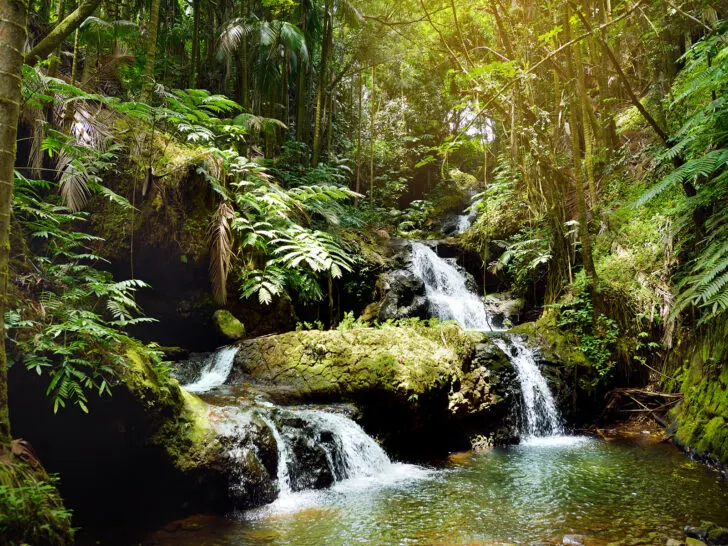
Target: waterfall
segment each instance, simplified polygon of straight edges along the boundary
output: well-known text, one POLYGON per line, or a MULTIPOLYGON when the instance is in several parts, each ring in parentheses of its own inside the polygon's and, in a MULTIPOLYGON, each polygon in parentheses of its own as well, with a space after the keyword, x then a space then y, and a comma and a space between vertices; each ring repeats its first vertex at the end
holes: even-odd
POLYGON ((187 391, 195 393, 204 393, 209 391, 214 388, 224 384, 233 366, 238 347, 234 346, 228 346, 220 349, 209 357, 201 372, 200 377, 194 382, 183 386, 187 391))
POLYGON ((284 496, 291 493, 290 477, 289 468, 289 463, 292 457, 288 443, 284 439, 274 422, 266 416, 262 416, 261 419, 269 428, 276 442, 278 454, 277 469, 277 478, 279 490, 279 496, 284 496))
POLYGON ((323 471, 329 474, 333 482, 377 475, 392 464, 383 449, 352 420, 342 415, 326 411, 305 409, 293 410, 279 408, 276 412, 277 419, 270 415, 260 415, 261 419, 270 430, 276 442, 278 454, 277 479, 280 499, 290 495, 295 490, 302 490, 294 485, 299 482, 306 482, 305 474, 323 471), (303 436, 308 448, 318 447, 323 450, 326 468, 307 468, 301 458, 301 441, 303 436))
POLYGON ((486 312, 482 301, 480 297, 468 289, 465 276, 453 266, 441 258, 429 247, 421 243, 415 242, 412 246, 412 270, 415 275, 423 280, 430 310, 439 320, 456 320, 463 328, 483 331, 496 330, 486 312))
POLYGON ((518 336, 513 335, 503 339, 493 339, 494 343, 509 357, 516 371, 521 387, 523 399, 523 414, 520 432, 525 439, 539 438, 562 435, 564 432, 554 398, 544 377, 537 366, 534 356, 534 350, 526 346, 522 339, 518 336))
POLYGON ((309 410, 298 413, 318 430, 331 432, 333 439, 332 446, 327 449, 327 458, 333 466, 334 475, 339 480, 369 476, 379 473, 392 463, 384 451, 360 426, 350 419, 342 415, 323 411, 309 410))

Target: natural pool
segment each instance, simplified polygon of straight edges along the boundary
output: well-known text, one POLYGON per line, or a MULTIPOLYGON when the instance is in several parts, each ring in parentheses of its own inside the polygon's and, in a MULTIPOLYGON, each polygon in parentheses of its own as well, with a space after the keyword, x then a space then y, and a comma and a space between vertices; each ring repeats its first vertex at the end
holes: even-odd
POLYGON ((410 465, 393 464, 379 477, 344 481, 325 491, 295 493, 262 509, 227 517, 193 517, 156 532, 143 542, 150 545, 261 545, 448 544, 561 543, 563 535, 575 533, 587 536, 587 544, 664 544, 668 538, 680 538, 682 526, 708 520, 723 525, 728 524, 728 488, 723 478, 683 455, 673 446, 644 439, 604 441, 595 439, 555 437, 512 447, 453 456, 443 468, 427 469, 410 465))

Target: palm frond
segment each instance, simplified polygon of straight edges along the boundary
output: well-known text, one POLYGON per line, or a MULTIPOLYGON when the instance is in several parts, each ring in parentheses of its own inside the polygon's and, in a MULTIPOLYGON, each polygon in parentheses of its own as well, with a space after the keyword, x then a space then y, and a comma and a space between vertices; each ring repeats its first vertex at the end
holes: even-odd
POLYGON ((233 253, 232 236, 230 226, 230 222, 234 216, 234 210, 228 202, 222 201, 219 206, 212 220, 209 233, 211 253, 210 264, 209 268, 214 297, 219 304, 224 305, 227 301, 227 284, 233 253))

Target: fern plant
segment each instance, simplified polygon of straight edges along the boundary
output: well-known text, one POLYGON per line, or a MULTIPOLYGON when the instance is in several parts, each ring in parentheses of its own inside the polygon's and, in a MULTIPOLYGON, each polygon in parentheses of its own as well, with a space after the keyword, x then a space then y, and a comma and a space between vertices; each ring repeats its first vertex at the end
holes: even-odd
POLYGON ((33 239, 45 242, 42 253, 23 252, 26 273, 17 276, 16 283, 21 295, 16 308, 7 312, 5 318, 10 340, 15 345, 15 359, 39 374, 47 373, 50 379, 47 390, 55 411, 71 403, 88 412, 88 391, 107 394, 120 369, 126 365, 124 347, 132 342, 124 332, 124 328, 153 320, 139 316, 141 311, 134 299, 135 290, 148 286, 140 280, 113 281, 111 274, 94 267, 103 260, 89 251, 89 244, 98 238, 74 230, 72 226, 86 218, 85 214, 72 212, 65 208, 40 199, 38 193, 48 188, 49 182, 30 180, 16 173, 14 204, 15 215, 23 231, 33 239))
POLYGON ((702 322, 710 321, 728 310, 728 213, 726 205, 728 201, 728 65, 728 48, 724 34, 716 33, 695 44, 684 56, 685 67, 672 89, 673 100, 669 107, 670 111, 678 112, 685 120, 675 133, 672 146, 660 158, 665 164, 679 157, 684 160, 680 167, 671 170, 663 179, 648 190, 635 204, 639 206, 678 185, 690 185, 694 190, 681 198, 676 208, 676 225, 684 253, 690 258, 679 272, 676 285, 678 292, 672 312, 672 318, 689 308, 698 310, 702 322))

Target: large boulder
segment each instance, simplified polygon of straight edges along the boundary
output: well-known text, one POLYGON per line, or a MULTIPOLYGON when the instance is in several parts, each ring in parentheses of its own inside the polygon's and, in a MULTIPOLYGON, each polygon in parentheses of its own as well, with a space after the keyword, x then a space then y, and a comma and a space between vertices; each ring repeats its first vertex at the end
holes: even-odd
POLYGON ((481 334, 463 331, 455 324, 445 324, 438 327, 365 328, 346 331, 301 331, 247 340, 240 343, 230 383, 254 381, 277 401, 292 403, 352 401, 361 409, 360 420, 366 430, 379 436, 390 453, 407 458, 421 458, 470 447, 470 437, 476 433, 491 437, 494 443, 508 443, 514 441, 517 435, 512 417, 513 398, 517 393, 514 372, 507 357, 481 334))

